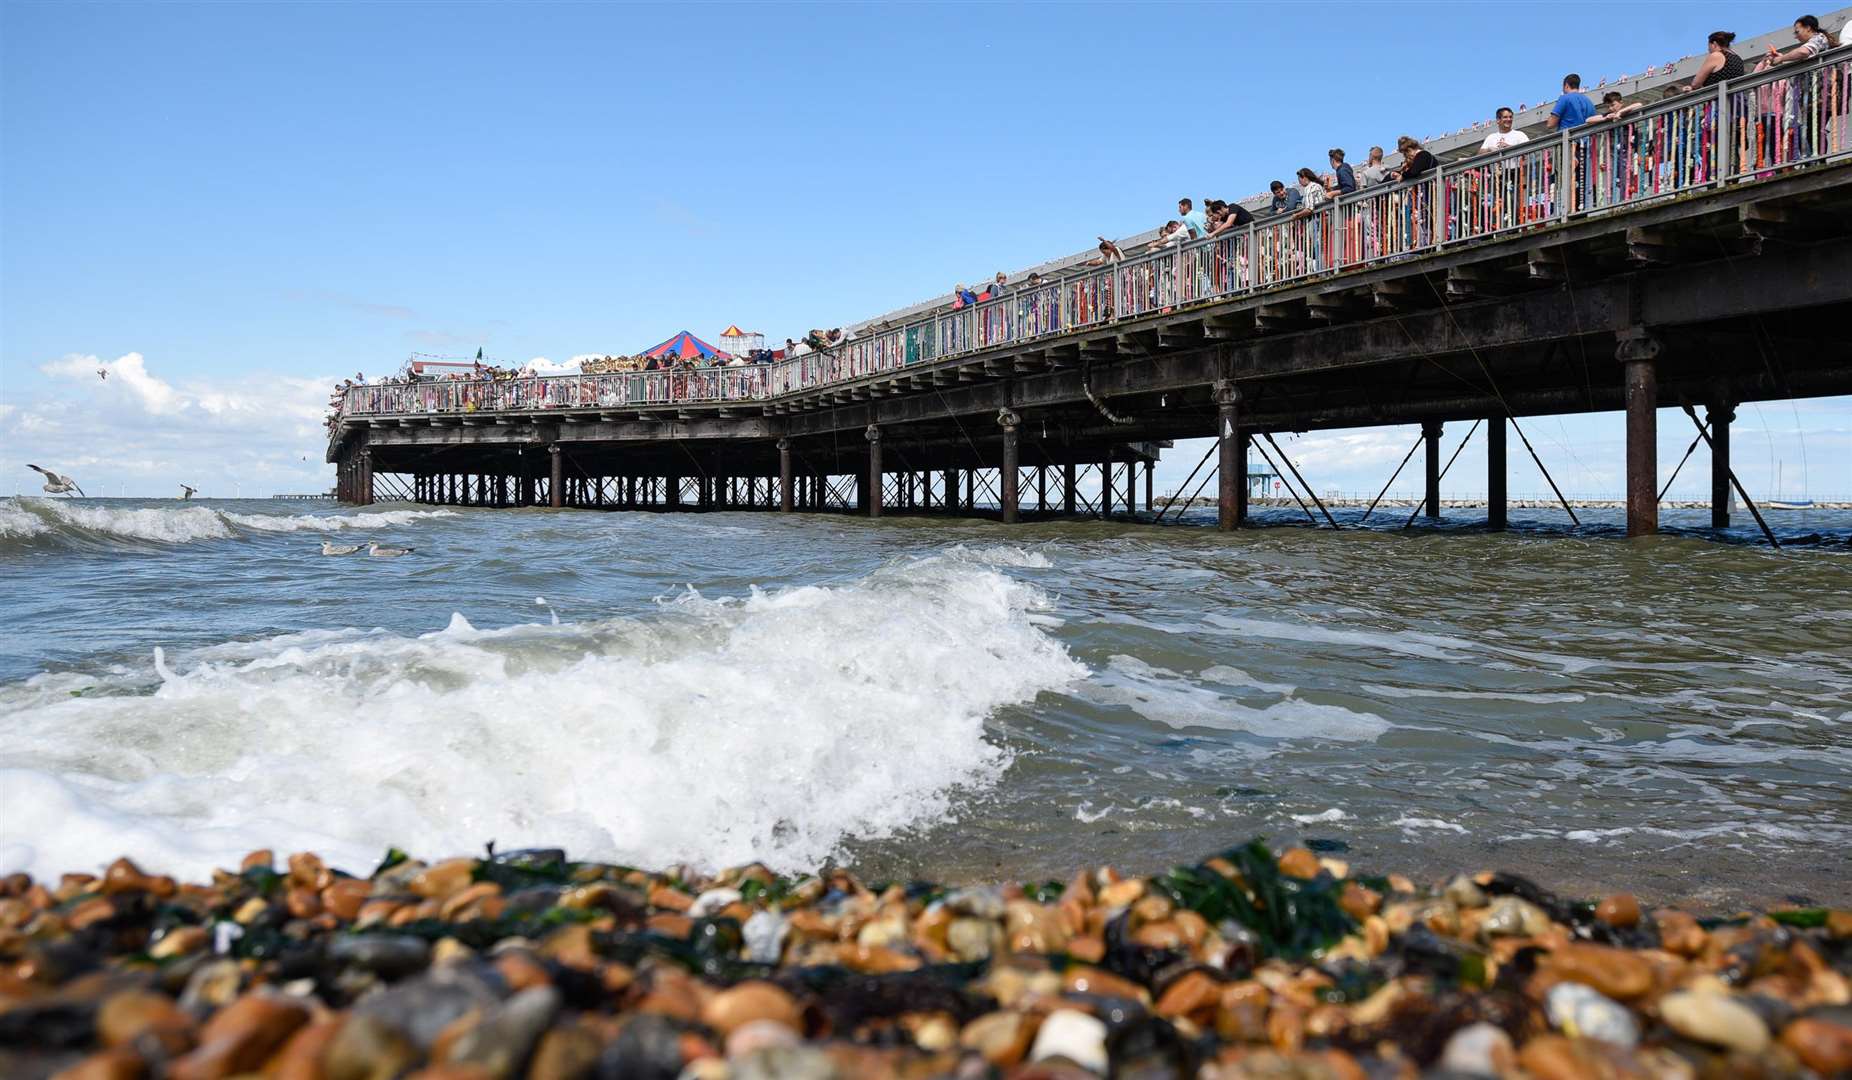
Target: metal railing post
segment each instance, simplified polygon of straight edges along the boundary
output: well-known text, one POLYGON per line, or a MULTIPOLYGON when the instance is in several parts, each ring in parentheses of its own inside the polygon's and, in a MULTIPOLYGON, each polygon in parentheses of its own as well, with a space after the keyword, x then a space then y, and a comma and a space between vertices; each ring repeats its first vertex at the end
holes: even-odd
POLYGON ((1729 84, 1727 80, 1719 81, 1717 89, 1717 118, 1713 135, 1715 141, 1713 166, 1715 170, 1714 182, 1718 187, 1727 183, 1731 175, 1731 152, 1733 141, 1732 121, 1730 114, 1729 84))

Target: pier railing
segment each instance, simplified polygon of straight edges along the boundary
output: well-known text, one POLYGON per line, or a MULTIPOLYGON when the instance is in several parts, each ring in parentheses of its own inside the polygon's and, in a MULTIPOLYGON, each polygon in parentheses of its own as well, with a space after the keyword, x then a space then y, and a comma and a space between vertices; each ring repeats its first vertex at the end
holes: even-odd
POLYGON ((1787 66, 1677 97, 1615 121, 1597 122, 1439 168, 1422 179, 1347 194, 1308 214, 1258 220, 1239 230, 1067 273, 978 305, 936 311, 911 322, 869 333, 832 349, 763 366, 358 386, 348 389, 343 412, 357 415, 504 412, 764 400, 938 360, 1270 289, 1574 219, 1767 176, 1785 168, 1852 156, 1852 48, 1842 47, 1808 63, 1787 66))

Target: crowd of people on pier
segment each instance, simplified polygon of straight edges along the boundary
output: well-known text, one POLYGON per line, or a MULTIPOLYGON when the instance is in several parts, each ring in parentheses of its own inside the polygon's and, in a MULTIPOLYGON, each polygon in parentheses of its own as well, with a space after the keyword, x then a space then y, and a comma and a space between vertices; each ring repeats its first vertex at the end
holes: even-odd
MULTIPOLYGON (((1397 138, 1393 162, 1382 145, 1370 145, 1361 164, 1353 164, 1344 147, 1330 148, 1325 169, 1299 168, 1291 181, 1273 179, 1266 194, 1243 200, 1179 198, 1175 216, 1164 221, 1141 250, 1155 252, 1246 228, 1258 221, 1313 217, 1335 200, 1358 193, 1422 180, 1442 168, 1437 156, 1412 135, 1397 138)), ((1735 34, 1720 30, 1707 36, 1706 51, 1689 79, 1662 90, 1663 99, 1695 92, 1750 74, 1810 60, 1841 44, 1839 36, 1824 29, 1814 15, 1803 15, 1793 22, 1793 47, 1768 46, 1753 67, 1733 49, 1735 34)), ((761 366, 808 355, 832 356, 856 336, 855 328, 812 328, 801 340, 786 339, 782 350, 759 348, 746 354, 711 357, 607 356, 582 361, 580 370, 585 376, 637 372, 696 372, 704 369, 761 366)), ((1628 101, 1619 90, 1606 90, 1596 102, 1578 74, 1569 73, 1542 123, 1548 132, 1572 131, 1594 125, 1617 124, 1650 106, 1645 100, 1628 101)), ((957 283, 948 300, 916 314, 976 307, 1015 294, 1036 290, 1054 279, 1034 270, 1014 281, 1001 270, 980 287, 957 283)), ((1501 154, 1528 143, 1532 137, 1516 125, 1522 106, 1497 108, 1477 154, 1501 154)), ((435 375, 422 373, 415 364, 386 384, 440 380, 502 381, 533 373, 481 363, 480 353, 474 367, 435 375)), ((1128 257, 1120 243, 1099 235, 1096 256, 1071 268, 1084 270, 1119 263, 1128 257)), ((367 381, 358 374, 335 389, 328 423, 332 431, 348 390, 367 381)), ((880 333, 894 324, 883 322, 862 327, 864 333, 880 333)), ((1311 230, 1313 244, 1323 239, 1323 228, 1311 230)))
MULTIPOLYGON (((1435 155, 1413 136, 1404 135, 1396 140, 1396 162, 1391 164, 1382 145, 1369 146, 1364 164, 1353 166, 1344 148, 1330 148, 1325 172, 1300 167, 1292 181, 1272 180, 1267 195, 1249 198, 1264 220, 1285 217, 1310 217, 1333 199, 1376 188, 1419 180, 1441 167, 1435 155)), ((1257 216, 1240 200, 1204 199, 1200 207, 1190 197, 1179 199, 1177 215, 1163 222, 1143 250, 1156 251, 1247 227, 1257 216)), ((1549 131, 1570 130, 1586 125, 1617 122, 1648 107, 1645 101, 1628 102, 1619 90, 1606 91, 1597 103, 1583 89, 1579 73, 1565 75, 1561 92, 1543 123, 1549 131)), ((1735 33, 1717 30, 1708 36, 1705 54, 1692 78, 1663 91, 1666 99, 1749 74, 1743 58, 1732 51, 1735 33)), ((1822 28, 1817 17, 1804 14, 1792 24, 1796 46, 1786 49, 1770 44, 1753 69, 1757 72, 1813 58, 1841 43, 1838 36, 1822 28)), ((1481 154, 1499 153, 1528 142, 1531 137, 1515 125, 1517 110, 1503 105, 1495 111, 1492 130, 1478 147, 1481 154)), ((945 307, 954 310, 1005 296, 1012 289, 1006 275, 1000 272, 982 293, 958 284, 945 307)), ((1100 235, 1095 257, 1080 266, 1096 267, 1121 261, 1127 256, 1119 243, 1100 235)), ((1042 285, 1042 275, 1032 272, 1019 287, 1026 288, 1042 285)))

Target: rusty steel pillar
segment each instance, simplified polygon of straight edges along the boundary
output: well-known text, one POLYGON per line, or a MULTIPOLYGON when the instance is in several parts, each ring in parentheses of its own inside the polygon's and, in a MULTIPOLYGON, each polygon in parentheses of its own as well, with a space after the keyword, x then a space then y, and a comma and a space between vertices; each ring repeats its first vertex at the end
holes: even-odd
POLYGON ((1659 342, 1643 329, 1622 333, 1615 355, 1623 365, 1626 415, 1626 457, 1627 531, 1629 538, 1657 533, 1658 520, 1656 416, 1658 395, 1655 363, 1660 350, 1659 342))
POLYGON ((881 447, 881 431, 877 425, 871 424, 866 427, 864 434, 868 444, 867 471, 867 517, 876 518, 881 516, 883 496, 884 498, 881 447))
POLYGON ((1711 528, 1726 529, 1730 524, 1731 489, 1730 430, 1734 419, 1733 404, 1723 400, 1715 400, 1706 407, 1711 430, 1711 528))
POLYGON ((560 447, 556 444, 548 444, 549 460, 549 505, 554 508, 562 508, 564 503, 563 478, 563 460, 560 447))
POLYGON ((1020 415, 1005 407, 998 414, 997 421, 1002 428, 1002 459, 1000 469, 1000 488, 1001 516, 1003 524, 1016 524, 1019 516, 1019 433, 1020 415))
POLYGON ((1503 531, 1508 525, 1508 493, 1507 443, 1508 423, 1506 417, 1501 414, 1487 419, 1487 529, 1495 531, 1503 531))
POLYGON ((776 444, 779 452, 779 510, 783 513, 793 513, 795 503, 793 461, 789 440, 781 437, 776 444))
POLYGON ((1147 460, 1145 468, 1145 509, 1148 513, 1154 509, 1154 482, 1155 460, 1147 460))
POLYGON ((354 501, 361 506, 373 503, 372 466, 372 458, 370 449, 362 449, 358 455, 357 468, 357 493, 354 501))
POLYGON ((1063 464, 1062 480, 1063 512, 1070 517, 1076 513, 1077 501, 1077 465, 1072 460, 1063 464))
POLYGON ((1231 531, 1242 526, 1245 508, 1245 468, 1244 441, 1239 425, 1239 389, 1232 381, 1219 381, 1212 392, 1218 408, 1218 530, 1231 531))
POLYGON ((1424 515, 1430 519, 1439 519, 1441 515, 1440 484, 1441 464, 1441 447, 1440 443, 1443 427, 1441 421, 1423 421, 1422 429, 1426 452, 1425 457, 1425 478, 1424 515))

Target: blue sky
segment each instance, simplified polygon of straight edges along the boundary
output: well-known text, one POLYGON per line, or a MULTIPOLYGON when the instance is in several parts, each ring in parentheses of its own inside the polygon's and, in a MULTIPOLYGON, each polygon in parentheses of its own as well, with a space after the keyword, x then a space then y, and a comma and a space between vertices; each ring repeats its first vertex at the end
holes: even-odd
MULTIPOLYGON (((33 486, 16 459, 64 463, 106 492, 165 494, 182 479, 224 495, 325 487, 318 416, 329 377, 394 370, 413 352, 488 354, 507 362, 639 349, 685 328, 710 338, 734 321, 780 339, 924 300, 962 281, 1083 249, 1097 232, 1126 235, 1164 220, 1178 195, 1244 197, 1338 145, 1354 148, 1462 127, 1501 105, 1545 101, 1571 68, 1593 82, 1696 52, 1717 27, 1750 36, 1790 22, 1791 5, 1693 3, 1320 5, 1314 23, 1296 6, 941 5, 50 4, 14 1, 0 7, 0 433, 7 450, 0 492, 33 486)), ((1746 409, 1737 433, 1752 492, 1768 482, 1748 444, 1766 442, 1794 497, 1803 453, 1813 494, 1852 493, 1852 401, 1834 400, 1746 409)), ((1596 493, 1620 489, 1617 418, 1539 419, 1539 451, 1563 463, 1565 487, 1596 493)), ((1300 440, 1320 490, 1376 488, 1412 438, 1392 429, 1300 440)), ((1663 415, 1668 470, 1688 440, 1680 415, 1663 415)), ((1513 457, 1513 493, 1543 490, 1540 477, 1513 457)), ((1159 475, 1180 480, 1197 455, 1182 447, 1159 475)), ((1702 468, 1674 491, 1703 487, 1702 468)))

